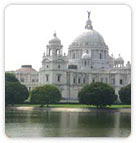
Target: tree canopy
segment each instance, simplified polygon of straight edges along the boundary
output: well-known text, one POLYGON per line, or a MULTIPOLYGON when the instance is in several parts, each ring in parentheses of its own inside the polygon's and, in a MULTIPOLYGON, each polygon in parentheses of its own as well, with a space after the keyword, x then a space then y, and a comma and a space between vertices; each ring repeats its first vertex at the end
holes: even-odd
POLYGON ((94 105, 98 107, 106 107, 107 105, 111 106, 117 98, 117 95, 115 95, 115 92, 113 88, 109 85, 105 83, 97 82, 96 83, 92 83, 84 86, 81 90, 78 95, 79 101, 80 103, 90 105, 94 105))
POLYGON ((119 91, 119 96, 122 103, 127 104, 131 104, 131 84, 130 84, 126 86, 121 88, 119 91))
POLYGON ((13 104, 11 105, 23 103, 28 97, 29 95, 29 93, 26 87, 25 86, 25 85, 20 84, 20 83, 13 74, 9 73, 5 73, 5 103, 6 105, 13 104))
POLYGON ((19 82, 17 78, 16 78, 14 74, 9 73, 5 73, 5 82, 19 82))
POLYGON ((41 106, 45 105, 46 104, 47 106, 52 103, 56 103, 60 101, 61 97, 61 94, 59 90, 56 86, 52 85, 48 85, 50 84, 42 86, 37 87, 30 91, 32 92, 30 92, 31 100, 30 98, 31 103, 36 103, 41 104, 41 106))

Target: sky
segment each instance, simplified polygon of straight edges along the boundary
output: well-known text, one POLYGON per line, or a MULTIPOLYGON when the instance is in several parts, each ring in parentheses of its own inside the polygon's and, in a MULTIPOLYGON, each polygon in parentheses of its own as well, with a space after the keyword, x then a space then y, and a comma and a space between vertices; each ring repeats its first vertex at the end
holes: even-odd
POLYGON ((87 19, 87 11, 92 11, 90 16, 92 23, 94 31, 95 30, 101 34, 109 48, 109 55, 113 54, 116 59, 120 53, 123 58, 126 64, 127 61, 131 61, 131 11, 129 7, 125 5, 9 5, 5 10, 5 70, 8 71, 20 69, 21 65, 27 65, 25 64, 32 65, 37 71, 41 66, 41 64, 43 53, 46 52, 46 46, 49 40, 53 39, 53 34, 56 30, 57 36, 61 41, 63 46, 63 52, 68 53, 68 47, 74 39, 85 31, 84 27, 87 19))

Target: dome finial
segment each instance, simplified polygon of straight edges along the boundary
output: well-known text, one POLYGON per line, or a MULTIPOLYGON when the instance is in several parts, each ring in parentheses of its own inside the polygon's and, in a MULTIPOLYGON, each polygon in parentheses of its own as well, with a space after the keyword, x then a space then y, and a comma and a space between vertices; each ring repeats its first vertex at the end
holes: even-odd
POLYGON ((88 15, 88 19, 86 23, 85 29, 89 29, 87 30, 92 29, 93 29, 92 23, 90 19, 90 15, 91 11, 87 11, 88 15))

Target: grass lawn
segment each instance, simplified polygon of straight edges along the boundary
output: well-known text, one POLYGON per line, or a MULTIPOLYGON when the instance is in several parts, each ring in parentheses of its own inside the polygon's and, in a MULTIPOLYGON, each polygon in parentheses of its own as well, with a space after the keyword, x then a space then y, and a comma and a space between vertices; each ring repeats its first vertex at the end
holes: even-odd
MULTIPOLYGON (((54 107, 59 108, 83 108, 96 107, 96 106, 91 105, 77 104, 50 104, 49 107, 56 108, 54 107)), ((18 104, 14 106, 21 107, 38 107, 41 105, 39 104, 18 104)), ((131 105, 110 105, 112 106, 108 106, 106 107, 113 108, 131 108, 131 105)), ((46 107, 46 106, 47 105, 43 106, 46 107)))

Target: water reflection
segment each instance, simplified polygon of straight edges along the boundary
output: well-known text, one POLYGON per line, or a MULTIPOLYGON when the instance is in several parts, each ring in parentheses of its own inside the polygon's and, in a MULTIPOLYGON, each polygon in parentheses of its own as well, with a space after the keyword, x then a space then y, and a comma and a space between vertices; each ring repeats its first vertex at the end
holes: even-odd
POLYGON ((81 112, 48 112, 28 111, 7 111, 6 114, 6 132, 8 136, 15 137, 37 137, 58 136, 67 136, 76 137, 80 136, 85 137, 85 136, 92 137, 126 137, 130 134, 131 124, 131 114, 129 113, 121 113, 117 112, 113 113, 107 112, 109 113, 103 112, 97 112, 93 113, 89 112, 85 113, 81 112))

